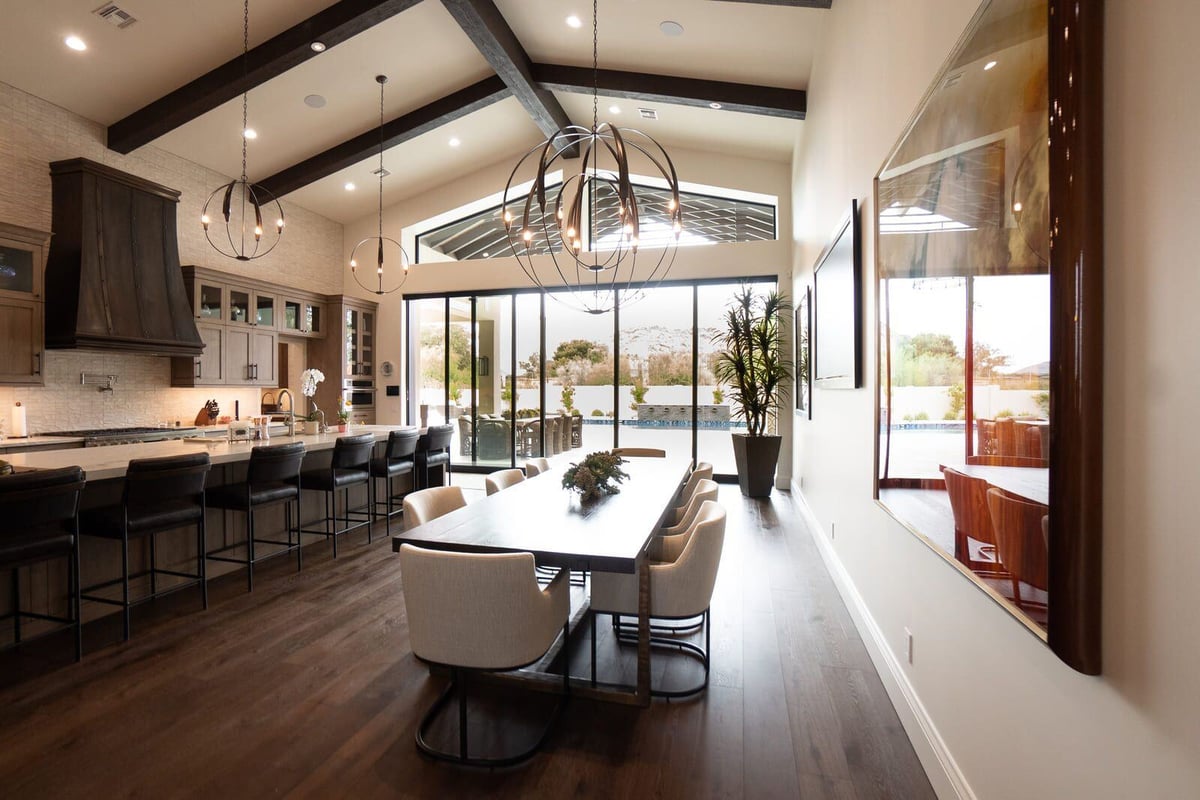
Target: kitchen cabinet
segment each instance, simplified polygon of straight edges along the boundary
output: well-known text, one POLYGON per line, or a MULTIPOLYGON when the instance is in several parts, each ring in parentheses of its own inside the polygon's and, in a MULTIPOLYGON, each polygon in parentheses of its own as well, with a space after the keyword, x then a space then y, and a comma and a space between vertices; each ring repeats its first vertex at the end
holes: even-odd
POLYGON ((0 222, 0 343, 0 385, 43 385, 44 319, 44 283, 46 248, 51 234, 0 222))
POLYGON ((309 360, 311 365, 320 369, 331 379, 318 384, 315 402, 329 414, 337 409, 339 398, 350 404, 351 420, 358 423, 375 424, 374 354, 378 305, 371 301, 349 296, 327 296, 328 319, 338 326, 337 335, 329 335, 325 341, 309 345, 309 360))
POLYGON ((189 295, 192 301, 194 318, 198 321, 213 322, 223 322, 225 314, 226 292, 225 287, 213 281, 198 279, 193 283, 188 284, 189 295))
POLYGON ((225 383, 229 385, 278 386, 277 367, 277 356, 278 334, 274 332, 242 327, 227 327, 225 331, 224 354, 225 383))
POLYGON ((299 299, 285 296, 280 299, 279 322, 278 329, 285 334, 319 338, 325 336, 324 315, 324 307, 322 303, 313 300, 299 299))
POLYGON ((203 353, 199 356, 188 358, 172 358, 172 385, 179 387, 193 387, 225 384, 225 326, 218 324, 199 322, 196 327, 205 346, 203 353))
POLYGON ((227 308, 225 320, 229 325, 242 325, 272 329, 276 328, 276 298, 273 291, 231 285, 226 289, 227 301, 227 308))
POLYGON ((0 384, 11 385, 43 385, 43 303, 31 300, 18 300, 0 297, 0 340, 5 346, 0 347, 0 384))
POLYGON ((345 342, 345 356, 343 360, 344 378, 372 377, 374 373, 374 331, 375 309, 346 304, 344 308, 345 342))

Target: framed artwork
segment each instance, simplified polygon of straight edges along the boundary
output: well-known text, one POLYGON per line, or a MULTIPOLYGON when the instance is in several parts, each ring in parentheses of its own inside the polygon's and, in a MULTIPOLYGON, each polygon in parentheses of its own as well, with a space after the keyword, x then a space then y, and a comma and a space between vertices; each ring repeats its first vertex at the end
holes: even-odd
POLYGON ((795 366, 796 386, 795 393, 797 413, 812 420, 811 373, 811 289, 806 285, 798 300, 795 313, 795 366))
POLYGON ((855 389, 862 386, 862 253, 860 215, 857 201, 852 199, 849 211, 841 220, 831 240, 815 264, 813 297, 814 315, 812 342, 812 383, 821 389, 855 389))

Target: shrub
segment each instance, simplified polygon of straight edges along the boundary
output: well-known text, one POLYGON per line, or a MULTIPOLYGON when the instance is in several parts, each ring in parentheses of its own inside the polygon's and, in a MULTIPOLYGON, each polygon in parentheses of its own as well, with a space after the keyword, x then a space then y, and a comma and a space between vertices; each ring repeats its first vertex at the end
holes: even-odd
POLYGON ((929 419, 929 415, 926 412, 922 411, 915 415, 914 419, 918 421, 926 421, 929 419))
POLYGON ((605 416, 604 412, 600 409, 593 409, 590 413, 590 417, 601 417, 605 416))
POLYGON ((995 417, 996 419, 1013 417, 1016 414, 1010 409, 1003 409, 996 413, 995 417))

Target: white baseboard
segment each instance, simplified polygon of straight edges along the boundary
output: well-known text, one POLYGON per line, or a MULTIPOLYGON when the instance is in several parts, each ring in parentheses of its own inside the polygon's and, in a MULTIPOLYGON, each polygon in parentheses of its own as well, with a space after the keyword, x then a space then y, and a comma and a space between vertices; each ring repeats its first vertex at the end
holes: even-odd
POLYGON ((938 796, 963 800, 977 800, 975 795, 912 685, 898 658, 889 646, 882 632, 811 509, 797 483, 792 481, 791 494, 851 615, 909 738, 938 796))

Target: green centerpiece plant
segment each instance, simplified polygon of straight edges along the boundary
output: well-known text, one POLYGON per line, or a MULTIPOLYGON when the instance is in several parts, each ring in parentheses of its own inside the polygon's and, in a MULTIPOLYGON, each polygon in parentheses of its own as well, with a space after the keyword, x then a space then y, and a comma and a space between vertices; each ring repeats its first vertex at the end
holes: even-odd
POLYGON ((597 499, 606 494, 610 495, 620 493, 618 484, 629 476, 619 466, 627 461, 609 450, 588 454, 580 463, 574 463, 563 473, 562 486, 567 489, 579 492, 581 496, 581 501, 586 502, 597 499))

